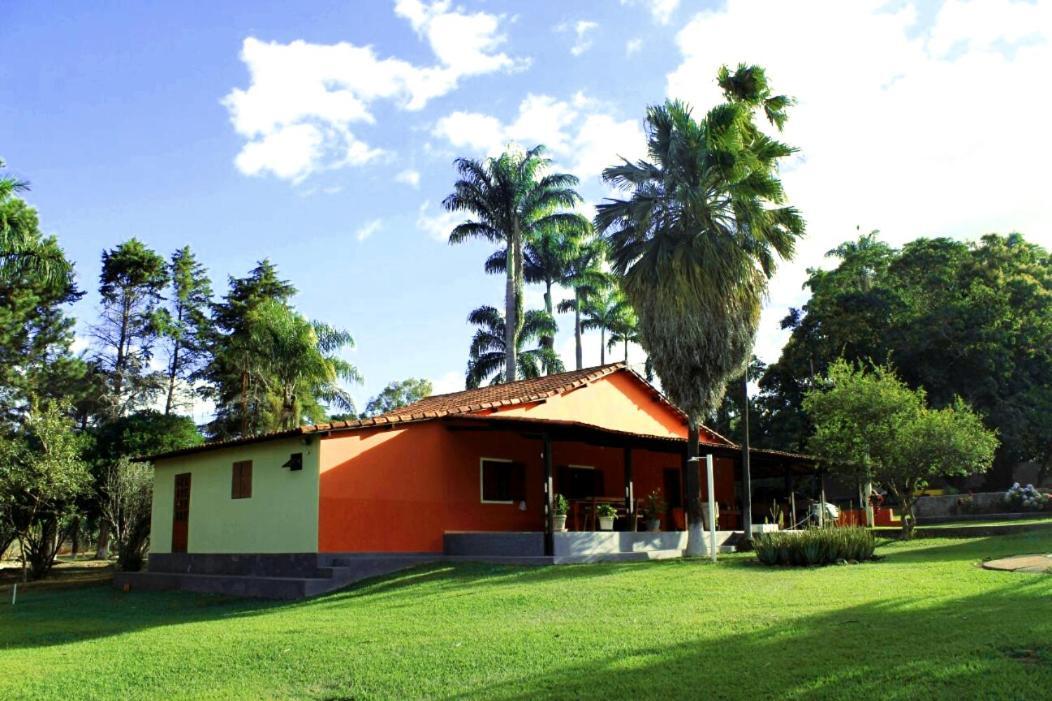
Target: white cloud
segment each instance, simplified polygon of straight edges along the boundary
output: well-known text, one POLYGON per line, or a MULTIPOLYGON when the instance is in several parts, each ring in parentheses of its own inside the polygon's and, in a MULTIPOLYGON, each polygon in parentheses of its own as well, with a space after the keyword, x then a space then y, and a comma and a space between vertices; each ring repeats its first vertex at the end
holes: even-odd
POLYGON ((629 40, 626 43, 625 51, 626 55, 631 56, 640 52, 643 46, 643 42, 641 38, 636 37, 629 40))
POLYGON ((673 15, 680 4, 680 0, 621 0, 621 5, 639 4, 644 5, 649 11, 654 21, 660 24, 665 25, 669 23, 673 15))
POLYGON ((401 183, 408 185, 415 189, 419 188, 421 176, 420 172, 412 168, 408 168, 395 175, 395 181, 401 183))
POLYGON ((518 69, 527 65, 496 49, 506 40, 500 32, 501 17, 483 12, 467 13, 442 0, 426 4, 417 0, 398 0, 394 12, 408 21, 420 37, 428 42, 438 62, 432 66, 419 66, 395 57, 380 58, 372 46, 358 46, 350 43, 314 44, 299 39, 285 44, 246 37, 240 54, 250 73, 249 88, 235 88, 223 100, 235 129, 246 141, 234 164, 247 176, 268 173, 297 183, 320 169, 366 164, 382 154, 352 133, 350 126, 373 124, 372 104, 379 100, 389 101, 402 110, 419 110, 434 98, 451 92, 464 77, 518 69))
POLYGON ((434 240, 443 242, 447 241, 450 233, 455 226, 463 221, 464 217, 463 213, 446 211, 440 208, 435 212, 430 201, 424 201, 419 209, 416 226, 434 240))
POLYGON ((588 20, 580 20, 572 24, 568 23, 561 23, 554 28, 558 32, 563 32, 572 31, 576 40, 570 50, 570 53, 575 56, 579 56, 592 47, 593 41, 591 34, 598 27, 598 23, 588 20))
POLYGON ((506 124, 494 116, 480 113, 455 112, 437 121, 433 134, 447 140, 455 147, 490 155, 500 152, 509 144, 530 147, 541 142, 547 147, 555 160, 581 178, 597 177, 604 168, 617 162, 620 155, 630 158, 640 157, 645 149, 644 136, 639 122, 634 119, 621 120, 608 113, 606 106, 579 92, 568 101, 560 100, 547 95, 528 95, 520 104, 516 118, 506 124))
POLYGON ((668 94, 692 101, 699 113, 720 99, 714 77, 719 65, 741 60, 765 65, 775 90, 797 97, 783 138, 801 151, 783 170, 786 191, 808 221, 808 233, 793 263, 783 266, 773 281, 757 347, 773 361, 785 335, 777 327, 787 308, 806 301, 801 288, 808 267, 828 265, 822 253, 860 230, 881 229, 884 240, 897 245, 919 236, 974 237, 989 231, 1020 231, 1044 245, 1052 244, 1052 214, 1039 183, 1047 180, 1046 164, 1052 159, 1052 141, 1033 137, 1045 131, 1046 112, 1042 90, 1052 58, 1052 2, 946 1, 930 26, 919 26, 913 5, 888 7, 883 0, 822 4, 823 22, 793 3, 730 0, 721 9, 699 12, 676 36, 683 62, 668 75, 668 94))
POLYGON ((381 219, 373 219, 360 226, 355 234, 357 241, 362 242, 376 233, 382 228, 383 223, 381 219))

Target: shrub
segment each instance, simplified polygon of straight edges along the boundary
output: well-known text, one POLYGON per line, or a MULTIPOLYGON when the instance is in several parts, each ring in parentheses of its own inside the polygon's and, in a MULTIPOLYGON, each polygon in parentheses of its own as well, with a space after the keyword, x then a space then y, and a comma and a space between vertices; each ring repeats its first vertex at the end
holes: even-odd
POLYGON ((553 512, 555 516, 566 516, 568 512, 569 508, 568 500, 561 494, 556 494, 553 500, 553 512))
POLYGON ((1012 508, 1023 510, 1031 510, 1038 511, 1042 510, 1050 498, 1038 490, 1030 483, 1023 487, 1016 481, 1004 495, 1004 501, 1012 508))
POLYGON ((754 547, 759 561, 766 565, 806 566, 831 564, 840 561, 861 561, 874 559, 875 541, 872 532, 865 528, 855 527, 831 527, 812 529, 800 532, 779 532, 762 534, 754 538, 754 547))

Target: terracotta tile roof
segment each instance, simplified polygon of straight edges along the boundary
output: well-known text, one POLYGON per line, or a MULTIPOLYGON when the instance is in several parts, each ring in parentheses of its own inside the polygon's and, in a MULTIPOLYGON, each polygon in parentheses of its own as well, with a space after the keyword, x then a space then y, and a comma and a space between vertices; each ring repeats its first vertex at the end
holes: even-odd
POLYGON ((618 371, 625 370, 635 375, 623 362, 609 364, 475 389, 430 396, 392 412, 371 418, 349 421, 341 421, 302 427, 305 432, 314 432, 346 429, 432 419, 539 401, 584 386, 618 371))

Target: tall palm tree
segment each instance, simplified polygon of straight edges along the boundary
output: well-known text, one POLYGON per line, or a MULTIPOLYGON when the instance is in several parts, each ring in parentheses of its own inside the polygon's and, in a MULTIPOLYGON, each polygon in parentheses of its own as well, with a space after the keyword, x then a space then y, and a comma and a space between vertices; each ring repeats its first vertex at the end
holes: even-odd
POLYGON ((612 351, 618 344, 623 345, 623 359, 627 364, 628 358, 628 348, 630 343, 641 344, 638 326, 638 319, 634 310, 621 293, 623 303, 620 314, 617 318, 607 341, 607 350, 612 351))
MULTIPOLYGON (((505 320, 498 309, 491 306, 483 306, 471 311, 468 322, 478 327, 471 343, 466 378, 466 385, 468 389, 480 387, 488 379, 490 384, 501 384, 509 381, 506 374, 505 320)), ((543 310, 529 310, 523 315, 524 323, 517 339, 519 347, 515 356, 519 375, 525 379, 537 377, 546 372, 558 372, 563 370, 561 361, 553 349, 542 346, 526 350, 524 346, 528 343, 555 333, 555 320, 543 310)))
MULTIPOLYGON (((688 414, 688 458, 696 458, 699 451, 699 421, 717 407, 729 379, 740 373, 749 359, 768 279, 773 274, 777 258, 790 258, 796 239, 804 233, 804 222, 795 208, 784 205, 786 198, 777 173, 778 163, 795 150, 765 134, 754 124, 755 111, 762 109, 773 126, 780 130, 790 98, 771 95, 763 68, 741 65, 733 74, 724 66, 717 77, 727 101, 713 108, 701 121, 695 121, 688 106, 676 100, 648 108, 646 121, 649 159, 633 163, 626 161, 603 172, 604 179, 628 194, 628 199, 610 199, 597 207, 596 226, 609 243, 614 271, 622 277, 622 286, 639 317, 643 343, 667 394, 688 414)), ((688 554, 703 552, 699 470, 690 468, 685 478, 689 519, 688 554)))
POLYGON ((612 277, 603 267, 605 251, 603 241, 599 239, 585 239, 580 241, 567 262, 562 284, 573 291, 574 296, 559 303, 557 310, 561 313, 573 311, 575 316, 574 323, 576 369, 580 370, 583 366, 582 328, 582 315, 586 301, 601 290, 612 285, 612 277))
MULTIPOLYGON (((523 276, 526 283, 544 285, 544 309, 553 319, 555 311, 552 293, 553 287, 563 281, 573 255, 580 243, 591 231, 590 223, 582 219, 569 226, 552 227, 539 232, 536 236, 529 236, 525 242, 523 254, 523 276)), ((485 262, 485 272, 493 274, 506 272, 507 254, 505 250, 497 250, 485 262)), ((540 345, 554 349, 555 334, 542 336, 540 340, 540 345)))
MULTIPOLYGON (((600 330, 600 363, 605 365, 607 345, 606 338, 607 331, 613 334, 624 327, 626 313, 632 309, 621 291, 615 285, 608 285, 589 297, 584 303, 581 324, 582 330, 600 330)), ((626 343, 626 359, 627 357, 627 341, 626 343)))
POLYGON ((447 211, 464 211, 474 217, 456 226, 450 234, 449 243, 454 244, 473 238, 480 238, 503 245, 506 259, 505 268, 505 345, 507 349, 504 376, 510 381, 516 379, 518 370, 516 338, 522 328, 523 246, 526 241, 539 236, 542 232, 560 227, 577 228, 587 227, 587 221, 580 215, 569 210, 582 201, 575 189, 578 179, 570 174, 548 172, 550 163, 541 144, 523 153, 506 152, 484 162, 463 158, 454 161, 460 177, 454 186, 454 191, 442 202, 447 211))

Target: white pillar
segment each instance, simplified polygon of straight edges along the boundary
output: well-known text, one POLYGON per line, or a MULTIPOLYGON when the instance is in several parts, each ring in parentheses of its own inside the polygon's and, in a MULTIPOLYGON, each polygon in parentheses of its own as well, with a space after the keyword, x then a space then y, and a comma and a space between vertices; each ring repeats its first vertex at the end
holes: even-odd
POLYGON ((711 453, 706 455, 707 478, 709 517, 710 543, 710 553, 712 561, 716 563, 717 557, 717 546, 715 502, 714 485, 713 457, 711 453))

